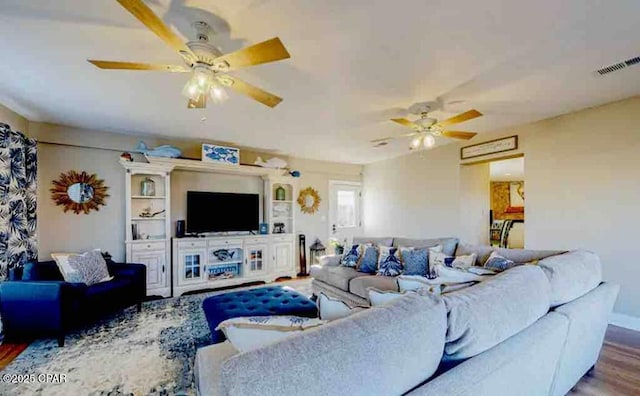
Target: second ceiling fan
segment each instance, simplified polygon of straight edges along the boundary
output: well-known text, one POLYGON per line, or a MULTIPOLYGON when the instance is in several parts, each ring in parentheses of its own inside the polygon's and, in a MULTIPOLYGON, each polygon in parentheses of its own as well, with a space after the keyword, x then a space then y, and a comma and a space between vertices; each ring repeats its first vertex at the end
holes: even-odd
POLYGON ((410 137, 412 138, 409 149, 414 150, 421 148, 432 148, 435 144, 435 137, 440 136, 457 139, 469 140, 474 137, 477 133, 473 132, 445 130, 446 127, 473 119, 482 116, 482 113, 474 109, 462 113, 442 121, 429 117, 429 112, 433 110, 431 103, 416 103, 409 108, 409 112, 420 115, 419 119, 415 121, 411 121, 405 118, 395 118, 390 120, 399 124, 413 129, 413 132, 397 136, 375 139, 371 141, 377 147, 387 145, 389 141, 399 138, 410 137))
POLYGON ((193 24, 197 32, 197 40, 185 43, 141 0, 117 0, 123 7, 172 48, 177 51, 184 61, 184 65, 170 65, 98 60, 87 60, 101 69, 110 69, 148 71, 160 71, 184 73, 193 73, 183 90, 183 94, 189 99, 187 108, 205 108, 208 98, 218 104, 228 97, 224 88, 227 87, 246 95, 267 106, 274 107, 281 102, 281 98, 226 73, 241 68, 285 59, 291 57, 278 37, 231 53, 225 54, 209 42, 209 34, 213 31, 207 23, 198 21, 193 24))

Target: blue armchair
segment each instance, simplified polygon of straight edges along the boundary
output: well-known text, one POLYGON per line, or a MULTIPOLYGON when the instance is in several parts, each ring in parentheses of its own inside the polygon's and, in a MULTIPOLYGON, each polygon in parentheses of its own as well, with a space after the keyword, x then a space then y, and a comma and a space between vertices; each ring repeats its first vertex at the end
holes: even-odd
POLYGON ((4 333, 7 338, 24 338, 40 336, 53 336, 57 338, 59 346, 63 346, 65 334, 70 330, 78 327, 121 309, 136 304, 139 312, 146 293, 146 267, 141 264, 122 264, 111 262, 107 263, 112 280, 88 286, 83 283, 73 283, 65 282, 54 261, 27 263, 24 267, 10 270, 9 280, 0 283, 0 314, 2 319, 4 333))

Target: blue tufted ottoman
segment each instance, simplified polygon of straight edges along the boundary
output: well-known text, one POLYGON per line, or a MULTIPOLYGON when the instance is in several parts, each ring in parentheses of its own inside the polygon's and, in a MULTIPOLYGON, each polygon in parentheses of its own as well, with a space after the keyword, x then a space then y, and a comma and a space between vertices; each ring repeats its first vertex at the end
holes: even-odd
POLYGON ((289 287, 277 286, 266 287, 227 293, 206 298, 202 305, 212 336, 213 344, 225 341, 224 333, 215 330, 219 323, 231 318, 249 316, 290 315, 308 317, 317 317, 317 309, 315 303, 302 294, 289 287))

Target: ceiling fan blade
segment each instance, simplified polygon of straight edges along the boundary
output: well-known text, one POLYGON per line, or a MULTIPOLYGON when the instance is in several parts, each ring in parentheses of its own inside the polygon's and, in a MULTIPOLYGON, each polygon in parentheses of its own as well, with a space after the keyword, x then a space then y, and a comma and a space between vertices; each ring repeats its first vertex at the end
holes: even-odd
POLYGON ((220 68, 226 71, 248 66, 256 65, 280 60, 290 58, 290 55, 278 37, 247 47, 231 53, 220 56, 214 60, 214 65, 225 65, 220 68))
POLYGON ((473 132, 455 131, 442 131, 441 135, 447 137, 451 138, 468 140, 474 137, 474 136, 478 134, 473 132))
POLYGON ((180 73, 181 72, 189 72, 192 70, 185 66, 176 65, 154 64, 127 62, 114 61, 92 60, 87 61, 93 64, 100 69, 134 70, 140 70, 163 71, 180 73))
POLYGON ((391 140, 404 137, 408 137, 413 136, 418 134, 420 132, 412 132, 414 133, 409 133, 391 137, 388 137, 376 139, 369 141, 372 143, 377 143, 391 140))
POLYGON ((219 78, 222 85, 227 86, 242 94, 246 95, 263 104, 272 108, 279 104, 283 99, 277 96, 263 90, 235 77, 229 76, 224 76, 219 78))
POLYGON ((473 109, 450 118, 442 121, 435 124, 436 127, 443 127, 463 122, 482 116, 482 113, 474 109, 473 109))
POLYGON ((402 125, 413 129, 417 131, 420 130, 420 126, 415 123, 408 120, 404 118, 397 118, 395 119, 391 119, 391 121, 398 123, 402 125))
POLYGON ((193 63, 197 58, 193 52, 186 45, 181 38, 172 31, 142 0, 117 0, 122 6, 173 49, 180 53, 181 56, 193 63))
POLYGON ((187 106, 188 109, 202 109, 206 108, 207 99, 207 95, 200 95, 196 100, 190 99, 189 100, 187 106))

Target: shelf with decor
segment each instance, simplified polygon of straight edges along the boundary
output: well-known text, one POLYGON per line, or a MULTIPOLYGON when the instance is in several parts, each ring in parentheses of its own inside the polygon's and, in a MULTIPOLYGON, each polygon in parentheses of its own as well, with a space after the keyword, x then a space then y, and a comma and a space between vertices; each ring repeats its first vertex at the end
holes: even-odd
POLYGON ((297 179, 290 177, 264 177, 265 187, 264 186, 265 196, 265 221, 268 225, 269 233, 274 234, 292 234, 295 230, 295 202, 297 191, 297 179))
POLYGON ((140 263, 147 266, 147 295, 158 295, 166 297, 171 296, 170 274, 171 266, 170 243, 170 173, 174 168, 170 166, 137 162, 119 161, 126 171, 125 186, 125 212, 126 226, 125 233, 126 261, 132 263, 140 263))

